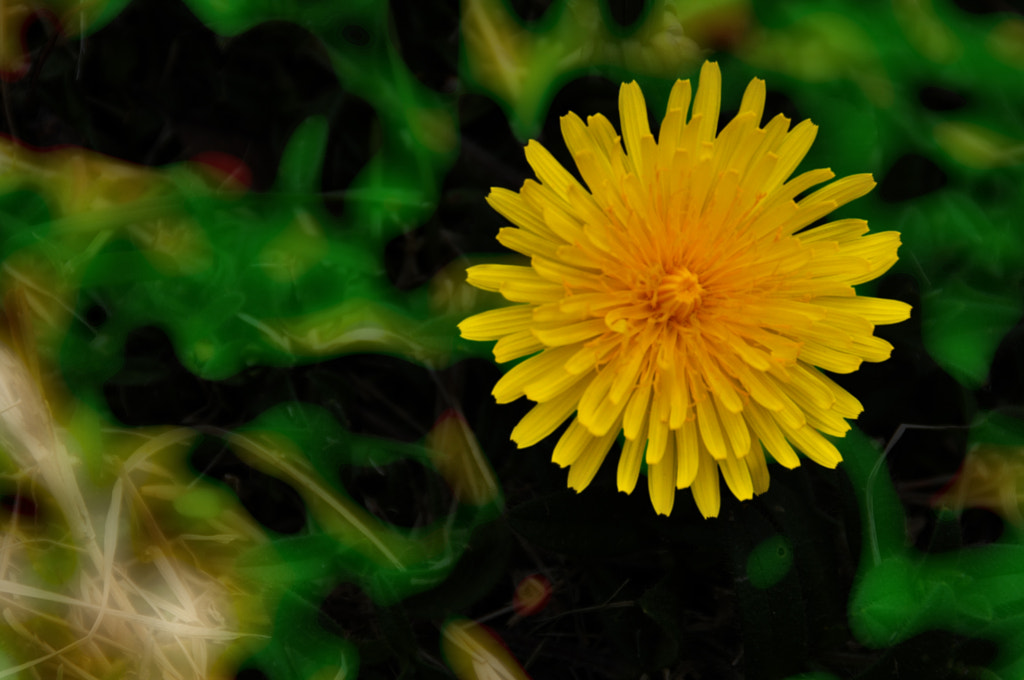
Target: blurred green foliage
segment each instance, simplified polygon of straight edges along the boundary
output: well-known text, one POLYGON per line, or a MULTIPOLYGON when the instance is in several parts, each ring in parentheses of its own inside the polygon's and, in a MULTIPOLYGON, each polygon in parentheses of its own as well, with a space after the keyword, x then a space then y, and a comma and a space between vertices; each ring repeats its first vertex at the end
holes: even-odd
MULTIPOLYGON (((994 538, 968 523, 972 506, 937 512, 928 498, 953 478, 970 443, 1024 444, 1021 337, 1024 192, 1024 18, 1008 13, 970 14, 953 2, 775 2, 650 0, 624 18, 623 3, 601 1, 424 3, 247 1, 127 2, 63 3, 14 4, 1 53, 9 141, 0 146, 0 290, 25 294, 32 317, 27 332, 53 391, 43 391, 84 463, 82 487, 112 485, 133 448, 121 442, 142 425, 188 427, 188 440, 166 456, 172 511, 162 521, 182 536, 237 516, 254 517, 261 539, 230 555, 227 569, 253 611, 263 610, 266 641, 234 649, 224 677, 452 677, 437 652, 456 615, 481 618, 505 614, 516 579, 545 571, 555 590, 551 606, 535 618, 491 622, 532 677, 653 677, 657 675, 766 678, 889 677, 902 667, 921 677, 1022 677, 1024 664, 1018 621, 1024 608, 1020 531, 1002 520, 994 538), (770 111, 814 120, 822 130, 804 165, 875 174, 880 188, 852 208, 876 229, 902 231, 901 261, 889 276, 866 287, 915 305, 915 322, 885 332, 897 348, 891 361, 844 380, 866 405, 860 430, 838 443, 847 461, 836 472, 801 470, 776 475, 765 499, 727 505, 721 519, 706 523, 685 508, 662 520, 597 478, 598 494, 573 497, 540 450, 513 456, 506 439, 514 418, 484 404, 496 373, 453 325, 490 302, 463 285, 460 273, 500 225, 481 203, 488 186, 520 183, 527 176, 518 145, 539 137, 561 156, 555 123, 567 110, 616 116, 612 96, 618 80, 639 80, 658 119, 674 79, 693 76, 705 56, 722 62, 726 109, 752 76, 767 79, 770 111), (253 186, 246 188, 242 162, 225 170, 198 154, 216 144, 169 94, 152 95, 183 117, 169 121, 98 103, 104 78, 136 96, 163 91, 132 67, 149 38, 132 30, 147 12, 170 17, 225 52, 261 30, 304 55, 300 73, 269 64, 242 84, 223 82, 241 116, 289 110, 264 138, 237 122, 252 146, 273 145, 269 160, 253 152, 253 186), (133 162, 114 160, 119 136, 146 147, 133 162), (37 10, 45 39, 26 29, 37 10), (290 96, 275 99, 276 77, 290 96)), ((36 577, 71 588, 74 563, 64 553, 33 557, 36 577)), ((33 659, 14 631, 3 632, 3 657, 12 665, 33 659)), ((206 57, 157 54, 160 69, 182 60, 201 71, 206 57)), ((22 497, 12 480, 3 498, 22 497)), ((5 483, 18 477, 5 459, 5 483)))

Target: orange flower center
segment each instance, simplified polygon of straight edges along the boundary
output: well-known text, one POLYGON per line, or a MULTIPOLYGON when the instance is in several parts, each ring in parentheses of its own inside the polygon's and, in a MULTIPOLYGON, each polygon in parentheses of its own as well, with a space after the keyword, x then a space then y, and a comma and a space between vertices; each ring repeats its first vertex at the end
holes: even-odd
POLYGON ((705 291, 699 282, 698 277, 685 267, 681 266, 662 276, 653 294, 651 301, 652 305, 657 311, 656 315, 659 320, 666 321, 673 319, 682 322, 686 321, 701 304, 702 296, 705 291))

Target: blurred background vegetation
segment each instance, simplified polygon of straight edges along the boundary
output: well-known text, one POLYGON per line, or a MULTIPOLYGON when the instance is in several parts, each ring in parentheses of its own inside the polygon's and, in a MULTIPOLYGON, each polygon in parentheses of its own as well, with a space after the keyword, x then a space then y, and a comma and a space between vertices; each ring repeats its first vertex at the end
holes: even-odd
POLYGON ((16 361, 2 379, 30 375, 63 444, 34 450, 12 395, 4 424, 0 515, 5 527, 0 582, 7 630, 0 630, 0 677, 130 677, 141 630, 104 629, 79 645, 94 619, 78 612, 115 576, 129 608, 148 612, 141 585, 183 602, 158 614, 205 626, 206 634, 170 631, 150 643, 192 650, 166 660, 162 677, 320 678, 1020 678, 1024 672, 1024 551, 1020 500, 1024 497, 1024 227, 1024 6, 1010 1, 508 0, 419 1, 4 0, 0 28, 0 249, 5 341, 16 361), (497 302, 463 285, 466 265, 502 252, 493 237, 504 223, 482 200, 492 185, 517 189, 530 174, 521 146, 537 138, 571 169, 557 124, 561 115, 604 113, 618 126, 618 83, 638 80, 657 124, 675 78, 695 78, 705 57, 723 66, 723 121, 729 120, 750 77, 767 81, 766 119, 778 113, 821 126, 804 166, 874 174, 879 188, 840 212, 904 234, 899 265, 863 291, 913 304, 912 320, 877 331, 896 346, 891 360, 836 379, 866 406, 854 432, 838 443, 846 461, 837 470, 773 468, 771 490, 747 503, 724 497, 721 517, 705 521, 684 493, 671 518, 655 517, 644 494, 619 495, 609 464, 582 496, 565 488, 565 473, 549 461, 554 440, 517 452, 508 435, 529 404, 495 405, 489 391, 501 374, 484 346, 457 338, 456 322, 497 302), (190 611, 184 603, 210 600, 221 618, 190 611), (73 462, 47 476, 54 450, 73 462), (230 641, 208 632, 224 628, 247 635, 230 641), (93 544, 74 522, 94 528, 93 544))

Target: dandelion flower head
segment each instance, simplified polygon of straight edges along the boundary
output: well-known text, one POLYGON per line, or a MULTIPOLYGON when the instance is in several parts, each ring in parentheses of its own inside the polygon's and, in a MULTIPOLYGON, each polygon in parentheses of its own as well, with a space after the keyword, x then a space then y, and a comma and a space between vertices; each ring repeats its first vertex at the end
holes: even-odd
POLYGON ((528 178, 518 193, 495 187, 487 202, 514 225, 498 231, 499 243, 530 258, 530 266, 483 264, 468 269, 468 283, 498 293, 514 304, 471 316, 459 325, 462 335, 470 340, 497 340, 493 354, 499 363, 527 357, 506 373, 492 390, 499 404, 524 396, 537 403, 511 432, 519 448, 534 445, 571 418, 554 449, 553 462, 569 467, 568 486, 581 492, 591 481, 621 433, 624 437, 617 469, 618 489, 631 494, 644 462, 650 497, 656 513, 670 515, 677 489, 690 488, 699 511, 707 518, 720 512, 720 471, 730 491, 741 501, 766 491, 770 480, 764 452, 789 469, 801 464, 796 451, 831 469, 842 459, 834 444, 822 435, 843 436, 863 408, 858 400, 819 370, 850 374, 863 362, 887 360, 893 346, 873 335, 875 326, 906 320, 911 308, 903 302, 857 295, 854 286, 878 277, 897 262, 898 232, 871 233, 864 219, 842 219, 810 227, 835 209, 868 193, 875 184, 870 174, 849 175, 801 197, 809 189, 835 177, 830 169, 811 170, 790 178, 815 139, 817 127, 807 120, 793 127, 782 114, 761 127, 766 92, 764 81, 754 78, 746 89, 737 115, 718 133, 721 77, 717 63, 704 63, 689 117, 692 90, 688 79, 675 82, 657 138, 650 131, 644 99, 637 83, 622 84, 619 94, 622 140, 604 115, 591 115, 585 124, 574 112, 561 118, 561 130, 585 187, 540 144, 531 140, 524 151, 540 182, 528 178))

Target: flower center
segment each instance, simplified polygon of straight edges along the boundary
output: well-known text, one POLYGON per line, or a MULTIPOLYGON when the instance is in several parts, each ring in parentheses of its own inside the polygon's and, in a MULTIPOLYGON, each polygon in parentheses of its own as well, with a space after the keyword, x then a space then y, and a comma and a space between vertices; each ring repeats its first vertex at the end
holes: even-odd
POLYGON ((672 318, 682 321, 687 319, 701 303, 701 297, 704 291, 696 275, 683 266, 662 277, 655 292, 654 302, 661 313, 660 315, 665 320, 672 318))

